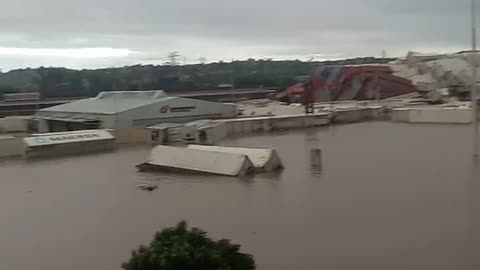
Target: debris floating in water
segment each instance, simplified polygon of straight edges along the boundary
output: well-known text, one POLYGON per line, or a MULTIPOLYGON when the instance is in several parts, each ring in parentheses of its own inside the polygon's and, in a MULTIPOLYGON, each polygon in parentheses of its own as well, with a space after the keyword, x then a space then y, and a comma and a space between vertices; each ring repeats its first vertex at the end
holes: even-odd
POLYGON ((320 173, 322 170, 323 169, 322 164, 322 150, 318 148, 312 148, 310 152, 310 161, 312 170, 316 173, 320 173))
POLYGON ((136 187, 140 190, 147 191, 153 191, 159 188, 158 187, 158 186, 154 184, 141 184, 136 187))

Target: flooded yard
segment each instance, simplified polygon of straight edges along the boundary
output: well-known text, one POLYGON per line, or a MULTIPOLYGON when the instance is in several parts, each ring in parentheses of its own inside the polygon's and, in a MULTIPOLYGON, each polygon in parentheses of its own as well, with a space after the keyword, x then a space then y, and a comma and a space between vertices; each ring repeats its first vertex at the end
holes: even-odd
POLYGON ((286 168, 279 176, 264 175, 248 180, 220 177, 173 175, 138 173, 134 166, 144 161, 150 150, 145 147, 132 147, 120 149, 113 153, 28 162, 3 160, 0 164, 0 269, 17 270, 31 269, 72 270, 98 269, 107 270, 119 269, 121 264, 129 258, 132 249, 151 240, 155 231, 183 220, 206 230, 215 238, 229 238, 242 245, 243 251, 254 254, 259 270, 316 269, 355 270, 387 269, 416 270, 468 269, 472 246, 467 241, 469 234, 473 171, 469 126, 408 125, 387 123, 366 123, 234 139, 224 142, 224 145, 277 148, 286 168), (320 147, 323 152, 323 170, 320 174, 310 171, 310 148, 320 147), (152 193, 135 189, 141 182, 154 182, 159 188, 152 193))

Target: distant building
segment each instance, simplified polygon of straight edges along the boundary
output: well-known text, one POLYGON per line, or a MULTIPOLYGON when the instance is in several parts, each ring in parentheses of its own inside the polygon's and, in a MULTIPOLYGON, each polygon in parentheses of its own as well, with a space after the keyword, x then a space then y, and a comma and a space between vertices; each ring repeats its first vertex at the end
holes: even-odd
POLYGON ((123 91, 121 92, 101 92, 95 98, 90 98, 39 110, 34 117, 38 122, 39 132, 55 132, 91 129, 112 129, 119 130, 137 127, 141 128, 161 123, 177 123, 188 122, 200 119, 232 118, 236 116, 236 105, 212 102, 201 100, 167 96, 163 91, 123 91))
POLYGON ((40 94, 37 92, 27 92, 23 93, 19 93, 5 94, 0 95, 0 101, 4 102, 8 102, 27 101, 36 101, 40 99, 40 94))
POLYGON ((233 85, 231 84, 219 84, 218 87, 220 89, 229 89, 233 88, 233 85))

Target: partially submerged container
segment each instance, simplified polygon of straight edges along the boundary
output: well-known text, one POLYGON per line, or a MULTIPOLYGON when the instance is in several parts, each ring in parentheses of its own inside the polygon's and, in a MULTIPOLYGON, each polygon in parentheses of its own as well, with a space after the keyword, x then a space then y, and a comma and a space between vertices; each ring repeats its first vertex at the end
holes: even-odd
POLYGON ((115 138, 108 130, 84 130, 82 131, 64 132, 54 133, 36 134, 31 137, 27 137, 23 139, 26 145, 25 157, 29 158, 36 157, 52 157, 64 155, 81 154, 106 151, 110 151, 114 149, 115 138))
POLYGON ((7 135, 0 135, 0 158, 7 157, 23 156, 25 150, 25 146, 21 138, 7 135))
POLYGON ((224 153, 228 153, 246 155, 254 165, 257 172, 270 172, 282 169, 283 165, 279 156, 276 150, 272 149, 250 148, 232 147, 216 146, 194 145, 189 145, 187 149, 194 149, 198 150, 215 152, 224 153))
POLYGON ((227 127, 225 123, 221 122, 215 122, 211 120, 200 120, 191 122, 184 125, 182 133, 183 141, 188 144, 194 144, 213 145, 217 143, 227 137, 228 133, 227 127))
POLYGON ((148 134, 146 139, 146 143, 153 146, 158 145, 165 145, 169 143, 174 143, 182 141, 182 130, 183 124, 179 123, 163 123, 147 127, 148 134))
POLYGON ((255 171, 254 166, 248 157, 245 155, 234 153, 224 153, 192 149, 168 146, 158 145, 152 151, 148 160, 144 163, 137 165, 137 168, 141 171, 156 171, 179 172, 193 172, 218 175, 243 177, 251 174, 255 171))

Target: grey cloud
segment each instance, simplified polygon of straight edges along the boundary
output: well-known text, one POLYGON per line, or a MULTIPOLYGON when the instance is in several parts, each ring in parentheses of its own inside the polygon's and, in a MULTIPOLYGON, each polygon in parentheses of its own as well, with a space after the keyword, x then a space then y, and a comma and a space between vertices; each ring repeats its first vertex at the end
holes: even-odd
MULTIPOLYGON (((205 56, 210 59, 230 59, 266 55, 280 58, 290 55, 308 55, 317 54, 354 56, 369 55, 379 55, 384 48, 391 55, 399 55, 416 48, 448 49, 467 48, 469 43, 469 0, 425 0, 421 1, 407 0, 339 0, 335 1, 313 0, 282 1, 268 0, 221 1, 217 0, 192 1, 118 0, 90 0, 76 1, 54 0, 20 0, 8 2, 4 1, 0 14, 0 47, 59 48, 86 47, 104 47, 125 48, 151 55, 166 55, 167 51, 177 50, 191 58, 205 56)), ((125 62, 142 62, 142 57, 125 62)))

